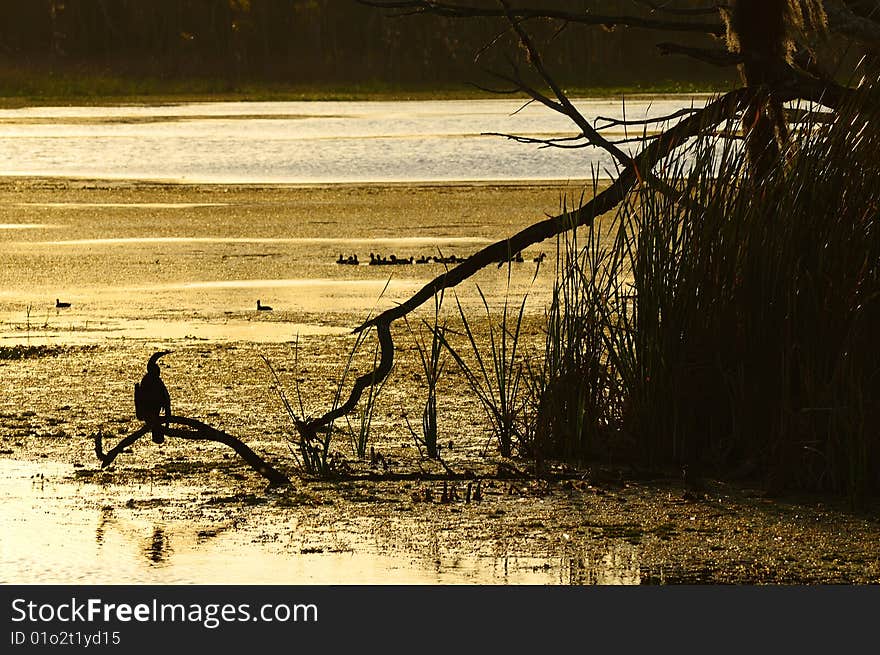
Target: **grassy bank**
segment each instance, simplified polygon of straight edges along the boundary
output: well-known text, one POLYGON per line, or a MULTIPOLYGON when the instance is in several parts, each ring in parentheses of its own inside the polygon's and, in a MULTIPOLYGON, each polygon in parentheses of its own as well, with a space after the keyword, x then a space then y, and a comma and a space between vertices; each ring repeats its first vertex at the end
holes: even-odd
MULTIPOLYGON (((336 101, 480 99, 500 97, 471 85, 393 86, 379 80, 355 84, 333 85, 306 85, 251 81, 234 83, 222 78, 202 78, 168 79, 71 72, 59 73, 7 69, 0 72, 0 107, 9 108, 39 105, 58 105, 162 104, 186 102, 247 101, 336 101)), ((683 93, 711 93, 721 89, 716 86, 696 83, 690 84, 660 80, 653 84, 568 89, 572 97, 615 97, 623 95, 663 95, 683 93)))

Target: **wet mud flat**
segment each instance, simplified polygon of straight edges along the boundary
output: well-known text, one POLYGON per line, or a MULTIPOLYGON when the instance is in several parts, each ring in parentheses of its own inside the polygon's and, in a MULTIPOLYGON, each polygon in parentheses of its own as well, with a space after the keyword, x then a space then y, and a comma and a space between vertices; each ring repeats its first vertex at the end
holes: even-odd
MULTIPOLYGON (((426 393, 413 335, 397 324, 395 368, 375 407, 369 444, 387 466, 356 456, 350 433, 359 423, 336 422, 332 449, 350 474, 348 480, 319 480, 300 475, 292 449, 293 426, 279 398, 269 360, 288 398, 304 415, 318 415, 331 407, 355 340, 350 332, 376 304, 375 290, 387 280, 383 267, 335 267, 338 248, 425 248, 442 238, 461 250, 528 225, 541 210, 555 211, 563 187, 537 185, 234 187, 23 179, 0 182, 0 223, 7 246, 0 307, 5 322, 0 356, 0 582, 389 583, 608 584, 667 583, 880 583, 880 504, 852 510, 843 499, 812 496, 765 498, 758 483, 709 480, 700 495, 687 491, 674 472, 648 479, 612 462, 590 464, 548 481, 515 474, 529 463, 499 458, 481 407, 451 361, 439 383, 439 432, 446 464, 463 478, 443 486, 444 466, 421 457, 404 415, 417 431, 426 393), (161 348, 174 351, 162 359, 162 376, 170 390, 174 413, 203 421, 241 439, 294 480, 290 487, 273 488, 223 445, 169 439, 160 447, 144 437, 104 470, 94 454, 94 436, 101 433, 106 449, 136 429, 132 391, 150 355, 161 348), (37 298, 51 305, 58 289, 74 306, 63 312, 45 309, 52 336, 35 321, 22 330, 24 310, 37 298), (337 292, 303 296, 303 286, 279 285, 285 276, 304 280, 334 276, 337 292), (93 330, 102 321, 129 326, 146 317, 144 330, 93 330), (275 312, 257 314, 252 304, 256 296, 275 305, 275 312), (344 297, 337 293, 354 282, 373 284, 344 297), (71 248, 53 245, 62 224, 71 248), (475 479, 482 479, 480 503, 473 500, 475 479), (132 293, 128 276, 138 278, 140 295, 132 293), (250 329, 234 332, 228 326, 235 321, 250 329)), ((526 356, 541 353, 542 299, 549 280, 525 264, 518 274, 534 299, 522 330, 526 356)), ((505 271, 492 269, 480 281, 494 306, 503 299, 505 271)), ((372 343, 367 342, 351 362, 348 381, 373 367, 372 343)), ((414 266, 400 268, 401 296, 430 274, 414 266)), ((481 308, 472 288, 463 306, 481 308)))
MULTIPOLYGON (((106 470, 95 460, 93 435, 100 430, 108 444, 138 427, 129 410, 130 384, 149 352, 143 345, 66 349, 49 356, 3 362, 4 393, 0 410, 0 486, 4 487, 3 519, 6 547, 0 573, 4 581, 200 582, 447 583, 629 584, 718 583, 877 583, 880 579, 880 512, 876 505, 852 512, 841 499, 814 497, 765 498, 758 487, 710 480, 698 497, 673 478, 644 480, 596 466, 566 480, 504 479, 496 474, 525 463, 503 460, 484 448, 487 436, 478 407, 441 398, 441 428, 453 446, 446 463, 455 470, 483 478, 480 502, 466 502, 468 480, 448 483, 445 503, 439 465, 420 458, 410 435, 400 428, 404 399, 421 395, 415 378, 398 373, 389 385, 397 391, 383 406, 372 444, 390 462, 388 472, 355 458, 343 431, 335 435, 335 450, 345 457, 352 474, 375 478, 328 482, 297 476, 286 438, 292 431, 258 359, 262 354, 280 363, 289 352, 284 345, 193 345, 178 347, 164 373, 181 413, 194 415, 237 436, 294 478, 291 487, 273 488, 222 445, 168 439, 161 447, 143 438, 106 470), (33 551, 34 533, 47 549, 33 551), (40 551, 40 567, 27 560, 40 551)), ((338 358, 338 345, 318 338, 300 345, 304 361, 338 358)), ((314 379, 331 384, 332 378, 313 369, 314 379)))

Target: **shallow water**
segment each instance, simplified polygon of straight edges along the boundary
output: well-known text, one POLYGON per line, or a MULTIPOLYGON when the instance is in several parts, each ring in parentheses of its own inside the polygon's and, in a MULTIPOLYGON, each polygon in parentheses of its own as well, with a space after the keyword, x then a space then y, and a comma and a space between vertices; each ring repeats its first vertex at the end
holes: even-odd
MULTIPOLYGON (((505 198, 505 189, 466 185, 456 189, 378 186, 277 189, 212 187, 96 188, 29 189, 6 191, 0 206, 0 265, 0 345, 83 344, 109 339, 248 341, 261 342, 294 341, 298 336, 336 334, 349 330, 370 313, 403 301, 444 270, 444 265, 368 266, 370 252, 416 258, 442 255, 466 256, 522 225, 491 198, 505 198), (360 266, 338 265, 337 258, 357 253, 360 266), (274 311, 256 312, 257 299, 274 311), (56 308, 56 299, 71 306, 56 308)), ((551 243, 524 252, 526 261, 511 268, 510 290, 514 303, 529 291, 538 311, 546 304, 555 245, 551 243), (537 277, 534 256, 546 250, 550 256, 537 277)), ((508 291, 507 270, 491 267, 474 278, 494 304, 502 301, 508 291)), ((541 204, 515 208, 528 223, 541 218, 541 204)), ((472 284, 464 303, 478 303, 472 284)))
POLYGON ((585 566, 585 552, 561 552, 551 557, 498 555, 488 556, 470 555, 438 543, 427 551, 407 547, 368 525, 360 531, 334 530, 328 546, 327 527, 320 529, 306 521, 278 526, 290 520, 281 511, 270 517, 264 512, 233 511, 232 515, 186 510, 203 502, 204 489, 180 485, 142 484, 128 486, 62 482, 75 471, 69 465, 0 460, 0 583, 121 584, 209 583, 248 584, 566 584, 585 581, 603 584, 636 584, 640 581, 637 561, 624 545, 591 556, 585 566))
MULTIPOLYGON (((572 179, 605 178, 614 165, 607 155, 595 149, 540 149, 534 145, 522 145, 487 133, 511 133, 545 138, 578 134, 568 119, 535 103, 520 111, 523 102, 494 99, 459 101, 199 103, 157 106, 92 107, 47 107, 0 110, 0 175, 59 176, 225 183, 302 183, 572 179)), ((607 117, 636 119, 668 115, 682 108, 701 105, 706 97, 681 95, 655 99, 629 98, 624 105, 620 99, 583 99, 574 101, 586 118, 607 117)), ((628 136, 620 127, 604 132, 610 139, 628 136)))

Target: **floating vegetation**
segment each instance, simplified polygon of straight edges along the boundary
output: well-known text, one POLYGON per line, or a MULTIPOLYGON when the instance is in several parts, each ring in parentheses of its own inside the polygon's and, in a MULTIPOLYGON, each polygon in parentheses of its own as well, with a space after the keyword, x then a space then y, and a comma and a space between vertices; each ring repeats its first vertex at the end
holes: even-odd
POLYGON ((0 360, 12 360, 33 359, 47 357, 54 357, 66 352, 68 348, 61 346, 53 346, 41 345, 37 346, 23 345, 17 345, 13 346, 0 346, 0 360))

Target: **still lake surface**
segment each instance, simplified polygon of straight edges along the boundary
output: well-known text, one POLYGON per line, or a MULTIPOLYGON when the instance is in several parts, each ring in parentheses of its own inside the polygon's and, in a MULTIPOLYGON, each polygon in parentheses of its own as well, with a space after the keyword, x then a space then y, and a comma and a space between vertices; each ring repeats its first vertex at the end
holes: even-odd
MULTIPOLYGON (((302 183, 589 179, 595 175, 606 177, 612 161, 597 149, 560 150, 520 144, 486 133, 500 133, 552 138, 577 134, 570 120, 536 103, 523 107, 522 101, 492 100, 455 101, 203 103, 159 106, 84 107, 47 107, 0 110, 0 175, 55 176, 224 183, 302 183)), ((703 105, 705 96, 682 96, 649 99, 584 99, 574 101, 585 116, 637 119, 668 115, 682 108, 703 105)), ((605 132, 611 139, 627 135, 620 127, 605 132)), ((639 126, 629 136, 641 134, 639 126)))

